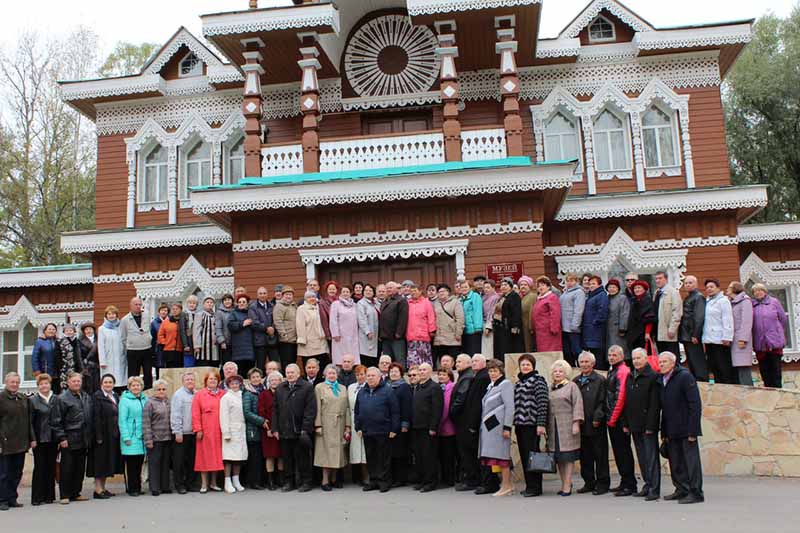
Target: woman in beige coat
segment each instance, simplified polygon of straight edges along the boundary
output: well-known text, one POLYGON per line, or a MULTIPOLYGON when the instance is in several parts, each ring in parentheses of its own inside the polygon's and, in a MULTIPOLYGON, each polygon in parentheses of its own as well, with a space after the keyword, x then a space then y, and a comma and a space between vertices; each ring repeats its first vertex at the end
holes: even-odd
POLYGON ((579 459, 581 444, 580 427, 584 419, 584 412, 582 395, 577 385, 570 380, 571 367, 565 360, 556 360, 551 367, 552 385, 550 392, 550 407, 548 415, 548 449, 554 451, 557 464, 562 483, 562 489, 557 493, 561 496, 570 496, 572 492, 572 475, 575 461, 579 459))
MULTIPOLYGON (((296 316, 297 344, 297 350, 298 356, 305 358, 311 357, 320 358, 328 353, 328 345, 321 321, 319 310, 317 297, 314 292, 309 291, 305 293, 305 302, 297 309, 296 316)), ((301 368, 305 368, 304 364, 301 368)))
POLYGON ((324 374, 326 380, 315 387, 315 393, 317 405, 317 413, 315 423, 315 432, 314 465, 323 468, 322 491, 331 491, 331 485, 336 482, 337 470, 345 467, 348 463, 348 455, 346 447, 351 437, 351 419, 348 393, 347 388, 337 382, 338 373, 337 369, 333 364, 326 366, 324 374))

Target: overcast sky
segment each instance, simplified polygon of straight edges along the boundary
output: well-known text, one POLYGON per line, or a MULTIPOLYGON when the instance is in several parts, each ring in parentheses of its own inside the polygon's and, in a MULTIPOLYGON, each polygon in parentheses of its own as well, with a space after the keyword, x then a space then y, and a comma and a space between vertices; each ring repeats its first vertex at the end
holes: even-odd
MULTIPOLYGON (((248 8, 248 0, 133 0, 129 2, 101 0, 66 1, 62 0, 36 0, 32 3, 2 0, 2 15, 0 19, 0 46, 9 46, 20 32, 33 29, 43 34, 66 33, 75 25, 84 24, 95 30, 100 37, 100 56, 104 57, 118 40, 137 42, 149 41, 163 44, 179 26, 183 25, 198 36, 201 32, 199 15, 203 14, 248 8)), ((624 0, 625 5, 657 27, 757 18, 769 10, 782 17, 789 14, 796 0, 624 0)), ((553 37, 588 4, 588 0, 544 0, 541 37, 553 37)), ((260 0, 259 6, 291 5, 290 0, 260 0)))

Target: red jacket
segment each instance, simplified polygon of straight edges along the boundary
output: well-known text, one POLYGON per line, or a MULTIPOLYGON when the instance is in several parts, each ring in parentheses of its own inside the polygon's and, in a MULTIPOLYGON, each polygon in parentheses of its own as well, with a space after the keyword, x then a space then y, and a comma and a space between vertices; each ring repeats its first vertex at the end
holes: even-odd
POLYGON ((434 310, 430 301, 424 296, 420 296, 417 300, 411 299, 408 300, 408 321, 406 333, 406 341, 419 341, 430 342, 433 334, 436 330, 436 319, 434 310))
POLYGON ((623 413, 626 397, 627 385, 627 381, 631 373, 630 369, 624 362, 620 362, 617 366, 613 367, 608 373, 606 382, 608 388, 607 397, 607 404, 610 415, 608 422, 608 427, 615 427, 623 413))

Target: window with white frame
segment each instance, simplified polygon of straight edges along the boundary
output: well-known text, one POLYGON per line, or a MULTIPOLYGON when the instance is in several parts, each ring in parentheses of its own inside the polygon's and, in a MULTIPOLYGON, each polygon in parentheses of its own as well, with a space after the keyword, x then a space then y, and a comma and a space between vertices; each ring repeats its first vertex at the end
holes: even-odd
POLYGON ((564 160, 572 160, 577 159, 580 163, 580 139, 578 127, 576 121, 569 118, 559 111, 545 124, 544 145, 545 155, 545 159, 549 161, 564 160))
POLYGON ((629 131, 627 125, 627 120, 618 116, 610 110, 604 109, 594 120, 594 151, 596 163, 596 167, 599 172, 625 171, 631 169, 629 131))
POLYGON ((19 373, 23 381, 32 381, 34 378, 32 370, 32 353, 34 344, 38 335, 37 329, 28 322, 26 325, 18 329, 3 331, 0 337, 0 375, 4 376, 9 372, 15 372, 19 373))
POLYGON ((224 177, 224 182, 228 184, 237 184, 245 175, 244 137, 244 136, 242 136, 230 146, 226 147, 226 151, 224 177))
POLYGON ((677 131, 674 111, 666 114, 659 106, 652 105, 642 114, 642 130, 645 158, 645 164, 647 168, 653 168, 674 167, 679 165, 677 146, 677 131))
POLYGON ((182 77, 190 77, 203 75, 203 63, 194 53, 190 52, 180 61, 179 76, 182 77))
POLYGON ((187 149, 183 154, 184 158, 181 176, 180 200, 189 200, 189 189, 192 187, 211 185, 211 147, 209 143, 202 140, 198 140, 187 149))
POLYGON ((167 202, 168 174, 168 150, 167 148, 157 144, 150 149, 144 156, 139 191, 139 202, 146 204, 167 202))
POLYGON ((616 40, 614 25, 609 20, 602 16, 599 16, 590 23, 588 30, 590 42, 608 42, 616 40))

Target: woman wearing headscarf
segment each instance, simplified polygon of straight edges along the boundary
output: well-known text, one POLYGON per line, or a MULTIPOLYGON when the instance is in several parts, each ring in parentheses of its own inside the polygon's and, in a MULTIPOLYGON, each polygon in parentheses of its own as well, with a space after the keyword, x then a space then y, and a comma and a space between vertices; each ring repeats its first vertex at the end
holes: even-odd
MULTIPOLYGON (((349 449, 349 459, 352 466, 353 479, 357 481, 359 485, 363 485, 367 481, 368 473, 366 461, 366 453, 363 440, 363 436, 356 432, 352 433, 349 449)), ((355 421, 355 408, 358 394, 366 385, 366 375, 367 367, 363 365, 358 365, 354 367, 354 373, 357 381, 347 387, 351 421, 355 421)), ((372 287, 368 284, 365 288, 364 296, 361 301, 364 301, 367 297, 367 287, 372 287)))
POLYGON ((518 279, 519 293, 521 297, 522 321, 522 328, 524 348, 526 352, 537 351, 544 351, 536 348, 532 325, 532 313, 537 297, 536 291, 533 290, 534 286, 534 280, 525 274, 518 279))
POLYGON ((214 312, 215 300, 211 296, 204 298, 203 302, 202 309, 196 313, 193 322, 193 345, 196 364, 200 366, 219 366, 219 355, 215 335, 215 319, 214 312))
POLYGON ((504 278, 500 284, 501 297, 495 306, 493 318, 494 348, 494 358, 504 361, 506 354, 524 352, 524 347, 522 333, 522 306, 520 296, 513 290, 514 282, 512 278, 504 278))
POLYGON ((225 395, 225 391, 219 388, 220 380, 219 370, 213 369, 207 372, 204 378, 204 388, 195 393, 192 403, 192 429, 196 436, 196 449, 194 470, 201 473, 201 493, 206 493, 210 489, 217 492, 221 490, 216 484, 215 476, 210 474, 223 470, 222 449, 222 436, 220 426, 220 400, 225 395))
POLYGON ((119 412, 120 397, 113 391, 116 385, 115 377, 111 374, 106 374, 102 376, 100 389, 93 393, 93 419, 94 440, 91 455, 92 459, 90 462, 95 480, 94 499, 106 499, 114 495, 106 489, 106 479, 124 473, 120 445, 119 412))
POLYGON ((263 456, 266 460, 267 478, 267 487, 272 491, 283 485, 282 477, 283 469, 279 439, 273 433, 273 407, 276 390, 283 380, 281 372, 273 371, 267 375, 267 386, 264 391, 260 393, 258 403, 258 414, 265 420, 266 425, 261 434, 262 438, 261 444, 263 456))
MULTIPOLYGON (((219 425, 222 437, 222 457, 225 475, 225 493, 243 492, 245 489, 240 482, 239 474, 242 462, 247 461, 248 453, 246 438, 246 424, 244 416, 242 395, 243 379, 240 375, 231 375, 226 380, 227 393, 221 398, 219 405, 219 425)), ((241 299, 241 294, 236 300, 241 299)))
POLYGON ((359 348, 358 352, 360 358, 356 357, 356 361, 366 366, 364 367, 377 366, 379 345, 379 324, 381 304, 375 296, 375 288, 369 284, 365 284, 363 291, 363 297, 358 301, 357 306, 359 348))
POLYGON ((73 373, 78 373, 82 374, 83 369, 80 354, 80 350, 76 327, 70 323, 63 326, 63 336, 58 342, 58 349, 56 353, 56 362, 57 382, 60 384, 66 384, 69 375, 73 373))
POLYGON ((263 490, 265 487, 263 483, 264 473, 264 457, 262 451, 262 435, 269 427, 267 420, 259 413, 258 406, 260 396, 266 389, 264 383, 262 371, 257 368, 251 368, 247 374, 247 380, 244 385, 244 391, 242 396, 244 416, 246 423, 246 440, 248 449, 246 471, 246 485, 253 490, 263 490))
POLYGON ((637 280, 632 285, 632 289, 634 297, 631 301, 628 328, 626 334, 626 339, 628 347, 631 351, 635 348, 646 348, 646 343, 651 340, 651 332, 656 319, 656 311, 651 297, 649 291, 650 288, 648 282, 641 280, 637 280))
POLYGON ((336 367, 330 363, 324 370, 325 381, 315 386, 315 395, 317 405, 315 427, 314 466, 322 468, 322 491, 330 491, 337 480, 337 471, 348 464, 348 456, 345 444, 351 440, 351 422, 348 393, 346 388, 337 382, 338 372, 336 367))
POLYGON ((103 323, 97 333, 97 354, 101 373, 108 373, 113 375, 118 387, 118 392, 124 391, 128 380, 128 366, 120 331, 120 321, 118 317, 118 310, 117 306, 109 305, 105 310, 103 323))
POLYGON ((81 334, 79 338, 79 349, 83 374, 82 387, 87 394, 93 394, 100 389, 100 368, 97 351, 97 340, 94 325, 90 323, 84 323, 80 329, 81 334))
POLYGON ((351 291, 349 287, 341 287, 339 298, 332 303, 329 313, 329 328, 331 336, 331 356, 333 364, 341 366, 344 355, 353 355, 356 363, 360 363, 360 356, 357 305, 351 297, 351 291))

